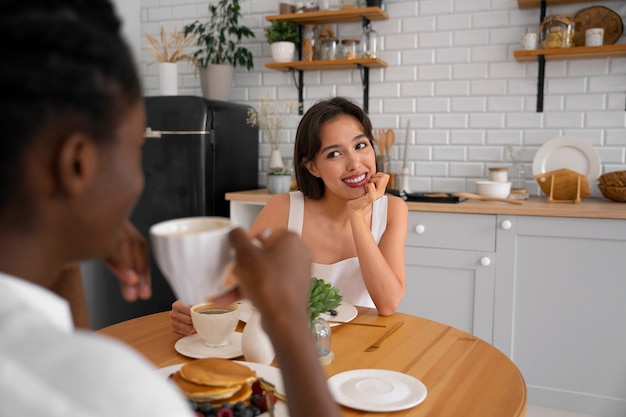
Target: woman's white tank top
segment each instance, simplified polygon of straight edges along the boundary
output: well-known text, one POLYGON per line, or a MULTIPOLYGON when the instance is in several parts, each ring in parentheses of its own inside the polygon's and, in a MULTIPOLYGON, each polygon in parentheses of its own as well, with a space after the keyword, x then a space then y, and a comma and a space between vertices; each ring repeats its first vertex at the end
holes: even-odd
MULTIPOLYGON (((364 283, 357 257, 345 259, 333 264, 321 264, 313 263, 312 275, 331 283, 338 288, 345 302, 355 305, 376 308, 364 283)), ((373 202, 371 233, 378 245, 386 229, 388 200, 386 195, 373 202)), ((290 192, 290 205, 288 229, 293 232, 302 235, 304 212, 304 195, 299 191, 290 192)))

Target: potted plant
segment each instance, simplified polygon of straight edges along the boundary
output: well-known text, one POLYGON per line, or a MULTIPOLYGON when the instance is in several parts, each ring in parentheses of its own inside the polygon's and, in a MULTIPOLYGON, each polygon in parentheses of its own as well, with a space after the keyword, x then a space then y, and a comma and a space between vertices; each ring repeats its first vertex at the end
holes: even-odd
POLYGON ((280 168, 274 168, 269 170, 267 180, 267 186, 269 194, 276 194, 289 192, 291 188, 292 179, 292 175, 290 170, 284 167, 280 168))
POLYGON ((247 27, 240 24, 241 8, 238 0, 219 0, 218 2, 209 5, 209 20, 205 23, 200 23, 198 20, 184 27, 185 36, 193 34, 197 37, 196 44, 198 50, 192 55, 200 72, 203 95, 208 99, 229 100, 234 74, 234 68, 238 66, 249 70, 253 68, 253 57, 251 52, 241 45, 243 40, 255 37, 254 33, 247 27))
POLYGON ((296 48, 296 46, 300 44, 300 29, 298 24, 285 20, 273 20, 270 25, 264 29, 267 42, 270 44, 271 48, 272 56, 275 62, 292 62, 296 48))
MULTIPOLYGON (((148 51, 159 65, 159 90, 161 95, 176 95, 178 88, 177 79, 178 75, 177 66, 177 61, 187 60, 195 63, 194 58, 184 52, 184 49, 193 42, 195 38, 193 34, 186 35, 181 31, 175 30, 173 34, 168 38, 163 27, 161 27, 160 34, 160 39, 158 39, 148 33, 145 34, 150 44, 147 47, 148 51)), ((148 63, 150 66, 153 62, 148 63)))

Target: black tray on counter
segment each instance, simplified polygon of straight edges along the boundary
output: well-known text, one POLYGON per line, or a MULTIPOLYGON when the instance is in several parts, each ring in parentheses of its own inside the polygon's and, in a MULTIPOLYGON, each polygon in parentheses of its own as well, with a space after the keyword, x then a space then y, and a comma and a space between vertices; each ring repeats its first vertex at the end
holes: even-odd
POLYGON ((443 192, 420 192, 402 193, 397 190, 387 190, 387 193, 392 194, 398 196, 402 198, 406 201, 415 202, 445 203, 458 203, 466 200, 468 198, 456 196, 451 193, 443 192))

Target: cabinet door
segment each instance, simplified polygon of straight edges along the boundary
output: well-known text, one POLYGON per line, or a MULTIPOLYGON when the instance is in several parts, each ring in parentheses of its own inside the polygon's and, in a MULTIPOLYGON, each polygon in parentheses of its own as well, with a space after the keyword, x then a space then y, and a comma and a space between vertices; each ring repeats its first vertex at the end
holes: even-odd
POLYGON ((466 331, 491 343, 492 339, 493 299, 495 270, 493 264, 483 266, 481 262, 492 261, 493 253, 481 253, 464 251, 406 247, 407 270, 406 294, 398 310, 402 312, 441 322, 466 331))
POLYGON ((494 260, 496 215, 484 215, 424 212, 410 212, 406 250, 405 255, 406 259, 407 285, 405 296, 399 308, 400 311, 442 322, 469 332, 491 343, 492 337, 493 303, 495 270, 494 260))
POLYGON ((520 369, 527 383, 530 403, 601 416, 625 416, 626 409, 626 221, 618 220, 552 218, 519 216, 507 219, 514 225, 510 230, 498 230, 497 288, 494 327, 494 345, 507 353, 520 369))

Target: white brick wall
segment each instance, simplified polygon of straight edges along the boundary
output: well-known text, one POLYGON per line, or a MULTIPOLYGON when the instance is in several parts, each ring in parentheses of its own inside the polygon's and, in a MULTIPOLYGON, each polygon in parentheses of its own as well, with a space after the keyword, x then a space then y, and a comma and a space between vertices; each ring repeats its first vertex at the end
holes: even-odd
MULTIPOLYGON (((518 10, 516 0, 384 0, 384 7, 390 17, 388 21, 373 21, 372 26, 379 33, 382 50, 379 55, 389 63, 389 68, 370 70, 370 116, 375 127, 395 129, 397 138, 391 166, 395 172, 401 169, 407 120, 411 121, 408 157, 412 176, 410 182, 412 190, 451 191, 474 191, 473 181, 486 177, 489 165, 510 163, 505 148, 507 144, 523 147, 528 187, 533 195, 541 195, 532 177, 532 160, 538 148, 552 138, 564 135, 578 136, 590 142, 599 154, 604 172, 626 169, 626 57, 582 60, 548 61, 546 68, 544 113, 536 113, 537 63, 516 63, 512 52, 518 48, 521 35, 528 30, 538 31, 539 9, 518 10)), ((297 99, 297 92, 290 74, 267 70, 263 64, 272 60, 262 29, 267 23, 263 16, 277 13, 279 0, 241 0, 246 23, 258 37, 246 45, 255 54, 255 69, 250 73, 237 68, 231 100, 254 105, 267 89, 279 99, 297 99)), ((157 34, 161 26, 170 31, 207 15, 207 2, 198 0, 141 0, 141 33, 157 34)), ((319 99, 343 94, 362 105, 362 94, 359 71, 334 71, 305 72, 305 109, 319 99)), ((626 3, 618 0, 549 7, 546 13, 573 13, 592 5, 603 5, 617 12, 626 20, 626 3)), ((179 94, 201 95, 200 84, 188 63, 179 63, 179 94)), ((157 66, 145 66, 152 59, 143 49, 140 60, 146 95, 158 94, 157 66)), ((281 149, 286 159, 290 158, 299 115, 290 118, 281 149)), ((360 24, 338 24, 338 36, 349 36, 360 33, 360 24)), ((260 148, 261 170, 269 154, 267 139, 263 136, 260 148)), ((263 184, 263 174, 259 171, 259 184, 263 184)), ((597 188, 592 186, 593 195, 599 195, 597 188)), ((617 43, 626 43, 624 34, 617 43)))

